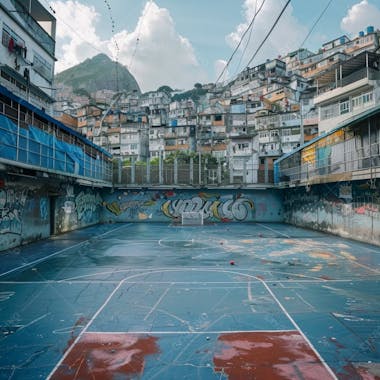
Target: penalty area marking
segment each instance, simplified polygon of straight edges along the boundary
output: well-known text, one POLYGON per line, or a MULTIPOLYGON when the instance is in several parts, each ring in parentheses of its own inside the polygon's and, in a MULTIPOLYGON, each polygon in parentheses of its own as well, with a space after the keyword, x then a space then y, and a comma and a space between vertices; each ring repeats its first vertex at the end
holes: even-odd
POLYGON ((256 223, 256 224, 265 228, 277 234, 279 234, 287 238, 291 238, 291 236, 287 234, 281 232, 271 228, 265 225, 260 223, 256 223))

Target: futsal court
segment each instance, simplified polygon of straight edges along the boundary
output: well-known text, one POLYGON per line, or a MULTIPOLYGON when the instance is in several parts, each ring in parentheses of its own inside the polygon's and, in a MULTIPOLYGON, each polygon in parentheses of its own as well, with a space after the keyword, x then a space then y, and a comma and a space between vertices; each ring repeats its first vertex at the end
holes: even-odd
POLYGON ((138 223, 134 224, 105 224, 76 231, 1 253, 0 296, 1 343, 0 348, 0 379, 108 380, 115 379, 307 379, 326 380, 331 379, 370 380, 380 379, 380 248, 337 237, 284 224, 268 223, 225 223, 190 227, 170 224, 138 223))

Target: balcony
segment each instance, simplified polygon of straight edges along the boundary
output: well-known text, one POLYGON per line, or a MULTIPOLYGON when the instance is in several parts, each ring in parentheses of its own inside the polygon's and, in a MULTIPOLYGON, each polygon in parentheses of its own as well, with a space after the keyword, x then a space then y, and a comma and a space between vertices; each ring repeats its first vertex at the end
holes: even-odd
POLYGON ((40 46, 42 46, 53 58, 55 53, 55 36, 56 20, 45 8, 36 1, 31 1, 32 5, 30 13, 25 10, 29 9, 29 1, 23 0, 15 0, 11 2, 14 6, 14 10, 11 9, 10 17, 15 19, 23 25, 24 29, 30 33, 40 46), (50 34, 45 29, 41 27, 38 21, 50 26, 50 34))

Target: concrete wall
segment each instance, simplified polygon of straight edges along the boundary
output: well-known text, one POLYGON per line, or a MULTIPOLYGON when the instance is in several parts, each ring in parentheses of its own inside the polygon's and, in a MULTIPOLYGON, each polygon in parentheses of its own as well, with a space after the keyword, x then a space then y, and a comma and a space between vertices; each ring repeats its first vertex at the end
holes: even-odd
POLYGON ((49 183, 42 181, 9 176, 0 178, 0 251, 16 247, 20 245, 47 238, 53 233, 57 234, 99 223, 102 207, 102 199, 98 191, 89 188, 49 183))
POLYGON ((301 187, 299 188, 287 189, 284 194, 284 214, 285 222, 299 226, 330 233, 349 238, 373 244, 380 245, 380 183, 360 182, 353 183, 336 183, 321 185, 316 185, 309 188, 301 187))
POLYGON ((68 185, 64 185, 60 190, 61 195, 53 198, 54 206, 54 233, 57 234, 81 228, 101 222, 101 211, 103 207, 103 201, 99 191, 91 188, 68 185))
POLYGON ((169 222, 180 217, 183 211, 203 211, 204 222, 281 222, 283 218, 281 192, 273 190, 216 190, 153 190, 117 191, 113 193, 103 194, 104 206, 102 218, 103 222, 138 222, 142 221, 163 222, 169 222))
POLYGON ((0 250, 16 247, 18 245, 45 238, 50 235, 49 204, 47 195, 40 191, 38 186, 32 187, 25 184, 11 183, 7 185, 4 184, 0 189, 0 250))

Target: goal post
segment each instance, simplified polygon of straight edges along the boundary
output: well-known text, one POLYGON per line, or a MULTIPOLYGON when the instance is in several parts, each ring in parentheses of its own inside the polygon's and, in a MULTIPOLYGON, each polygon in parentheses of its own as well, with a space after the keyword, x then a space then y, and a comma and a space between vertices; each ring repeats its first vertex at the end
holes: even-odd
POLYGON ((185 226, 196 226, 203 225, 203 211, 190 211, 186 212, 182 212, 181 217, 181 224, 185 226))

